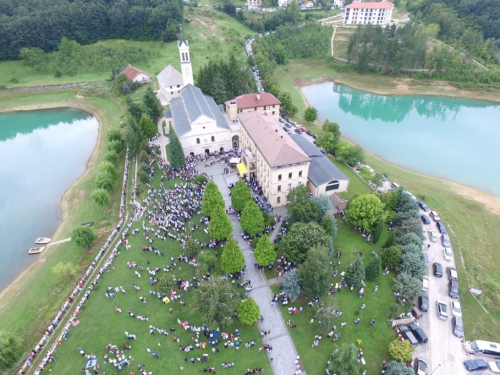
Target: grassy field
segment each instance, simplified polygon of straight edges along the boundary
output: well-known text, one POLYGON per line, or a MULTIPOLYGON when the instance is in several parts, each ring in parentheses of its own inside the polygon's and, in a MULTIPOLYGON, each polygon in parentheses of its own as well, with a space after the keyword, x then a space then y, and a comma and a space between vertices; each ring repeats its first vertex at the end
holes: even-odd
POLYGON ((364 194, 372 192, 372 190, 363 180, 358 177, 358 175, 347 166, 343 163, 337 160, 331 156, 327 157, 338 167, 340 171, 346 175, 349 179, 349 187, 348 192, 344 192, 340 193, 340 196, 345 199, 349 199, 356 195, 364 194))
MULTIPOLYGON (((380 375, 380 366, 383 360, 390 360, 387 348, 389 343, 395 338, 395 334, 388 319, 390 312, 389 308, 395 299, 392 289, 392 279, 395 274, 391 273, 387 276, 382 276, 376 281, 370 281, 366 283, 365 294, 362 298, 357 297, 358 286, 351 293, 350 288, 342 288, 341 292, 323 298, 334 300, 338 311, 342 311, 342 315, 336 321, 337 332, 340 332, 340 338, 334 343, 324 335, 316 349, 311 347, 317 333, 317 324, 310 321, 318 309, 307 305, 308 301, 301 299, 286 306, 280 306, 282 314, 285 320, 291 320, 291 324, 298 326, 294 329, 288 328, 308 375, 323 375, 326 363, 333 350, 343 343, 353 343, 359 348, 364 348, 366 365, 362 367, 362 371, 366 369, 369 375, 380 375), (287 309, 292 306, 299 307, 304 306, 306 311, 295 315, 290 315, 287 309), (377 319, 373 328, 369 328, 370 322, 373 316, 377 319), (379 291, 373 294, 375 283, 379 283, 379 291), (354 320, 358 316, 361 320, 359 325, 355 325, 354 320), (366 306, 365 310, 358 313, 363 302, 366 306), (348 323, 344 328, 340 328, 342 322, 348 323), (361 346, 356 342, 361 339, 361 346)), ((365 265, 372 259, 371 251, 380 252, 380 246, 366 242, 362 236, 340 220, 338 224, 338 234, 334 241, 336 249, 340 248, 342 252, 341 258, 333 258, 334 266, 340 261, 339 273, 332 282, 339 282, 341 273, 358 255, 362 251, 365 265), (356 248, 356 252, 351 251, 356 248)), ((384 233, 379 241, 380 245, 386 240, 388 231, 384 233)), ((280 289, 276 286, 275 293, 280 289)))

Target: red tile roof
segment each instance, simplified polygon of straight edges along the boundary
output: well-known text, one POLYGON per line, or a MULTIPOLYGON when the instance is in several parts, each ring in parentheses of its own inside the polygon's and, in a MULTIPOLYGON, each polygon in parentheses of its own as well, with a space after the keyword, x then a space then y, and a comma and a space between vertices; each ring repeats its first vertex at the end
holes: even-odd
POLYGON ((144 72, 134 67, 129 64, 120 70, 120 73, 122 73, 126 75, 130 80, 132 80, 138 75, 142 73, 147 75, 150 76, 150 74, 144 72))
POLYGON ((231 102, 236 101, 237 107, 239 109, 243 109, 274 105, 280 105, 281 103, 275 96, 269 93, 265 93, 255 94, 255 93, 238 96, 232 100, 225 102, 226 107, 230 107, 229 106, 231 102), (261 100, 257 99, 259 94, 261 100))
POLYGON ((344 8, 349 9, 388 9, 394 7, 394 4, 388 1, 384 0, 385 1, 377 2, 361 2, 351 3, 344 8))

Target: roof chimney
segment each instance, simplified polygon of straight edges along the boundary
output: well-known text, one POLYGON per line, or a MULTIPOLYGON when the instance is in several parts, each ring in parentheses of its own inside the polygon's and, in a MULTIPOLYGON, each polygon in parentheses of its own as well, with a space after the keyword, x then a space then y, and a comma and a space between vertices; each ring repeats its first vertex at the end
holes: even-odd
POLYGON ((257 93, 256 95, 257 101, 260 101, 260 93, 257 93))

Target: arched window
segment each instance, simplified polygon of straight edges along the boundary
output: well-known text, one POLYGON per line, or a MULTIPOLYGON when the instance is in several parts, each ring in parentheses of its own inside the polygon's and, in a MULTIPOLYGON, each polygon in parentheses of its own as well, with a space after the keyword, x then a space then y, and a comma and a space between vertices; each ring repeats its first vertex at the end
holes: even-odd
POLYGON ((197 138, 196 141, 197 144, 200 144, 200 138, 197 138))
POLYGON ((215 136, 211 136, 211 141, 214 142, 215 142, 215 136))
POLYGON ((326 187, 326 191, 328 191, 337 190, 339 187, 339 181, 335 180, 333 180, 328 183, 326 187))
POLYGON ((182 55, 182 61, 185 61, 185 55, 183 51, 181 55, 182 55))

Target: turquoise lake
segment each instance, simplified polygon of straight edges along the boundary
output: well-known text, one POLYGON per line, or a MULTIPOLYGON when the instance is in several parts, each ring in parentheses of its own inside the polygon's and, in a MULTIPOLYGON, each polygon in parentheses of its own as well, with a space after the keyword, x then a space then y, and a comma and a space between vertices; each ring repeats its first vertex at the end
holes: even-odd
POLYGON ((327 119, 338 123, 343 136, 362 146, 366 150, 398 166, 427 175, 433 176, 475 187, 500 197, 500 105, 491 102, 434 96, 384 96, 365 92, 329 82, 301 88, 310 106, 318 109, 318 116, 321 121, 327 119))
POLYGON ((99 124, 96 118, 83 111, 71 109, 55 109, 35 111, 0 113, 0 236, 1 240, 0 251, 0 291, 4 288, 16 277, 35 259, 37 255, 28 255, 27 250, 35 245, 34 240, 38 237, 51 237, 61 222, 60 201, 63 194, 86 170, 86 164, 96 144, 99 124))

